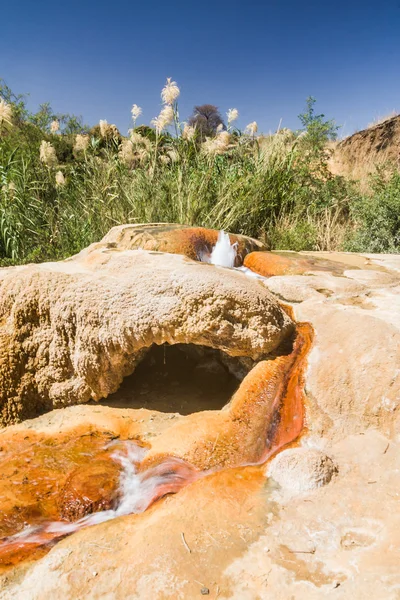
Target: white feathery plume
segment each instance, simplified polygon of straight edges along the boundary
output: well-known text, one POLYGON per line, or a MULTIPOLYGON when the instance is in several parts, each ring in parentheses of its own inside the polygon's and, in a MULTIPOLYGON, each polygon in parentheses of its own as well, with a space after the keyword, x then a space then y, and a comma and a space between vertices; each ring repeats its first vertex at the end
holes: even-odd
POLYGON ((56 133, 60 128, 60 124, 58 120, 56 119, 52 121, 50 125, 50 129, 51 133, 56 133))
POLYGON ((45 165, 49 167, 54 166, 58 163, 56 154, 55 149, 50 142, 43 140, 40 146, 40 159, 45 165))
POLYGON ((176 82, 171 80, 170 76, 167 80, 166 84, 162 90, 161 95, 162 100, 164 104, 169 105, 173 105, 175 101, 176 101, 180 94, 180 90, 176 82))
POLYGON ((4 122, 5 122, 10 125, 12 125, 11 118, 12 120, 12 108, 10 104, 6 103, 4 99, 0 98, 0 125, 4 122))
POLYGON ((56 186, 59 187, 64 186, 66 182, 63 174, 61 171, 57 171, 55 178, 56 186))
POLYGON ((234 121, 238 119, 239 115, 239 113, 237 109, 236 108, 233 108, 229 109, 227 113, 226 113, 228 121, 228 126, 234 121))
POLYGON ((138 104, 133 104, 132 107, 131 112, 132 118, 134 122, 135 123, 137 119, 142 113, 142 108, 137 105, 138 104))

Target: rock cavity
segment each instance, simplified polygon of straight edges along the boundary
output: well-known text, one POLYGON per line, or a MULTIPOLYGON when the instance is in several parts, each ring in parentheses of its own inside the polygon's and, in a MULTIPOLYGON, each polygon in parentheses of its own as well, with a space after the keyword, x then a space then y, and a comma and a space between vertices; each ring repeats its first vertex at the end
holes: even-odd
POLYGON ((294 324, 270 292, 260 282, 247 279, 240 273, 193 261, 182 256, 143 251, 99 248, 62 262, 17 267, 0 270, 0 425, 6 425, 60 407, 102 399, 117 391, 123 379, 132 373, 151 345, 193 344, 217 349, 233 357, 246 357, 256 361, 264 358, 294 331, 294 324))

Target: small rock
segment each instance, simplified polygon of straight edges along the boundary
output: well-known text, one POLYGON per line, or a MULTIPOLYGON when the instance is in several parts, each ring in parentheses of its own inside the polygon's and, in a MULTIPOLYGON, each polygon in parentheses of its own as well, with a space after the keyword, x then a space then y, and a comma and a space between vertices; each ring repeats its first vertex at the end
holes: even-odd
POLYGON ((306 448, 291 448, 281 452, 272 461, 268 469, 268 475, 274 479, 284 490, 294 493, 303 492, 323 486, 329 483, 338 470, 331 458, 318 450, 306 448))
POLYGON ((209 588, 205 587, 202 587, 201 590, 201 594, 204 595, 209 595, 209 588))

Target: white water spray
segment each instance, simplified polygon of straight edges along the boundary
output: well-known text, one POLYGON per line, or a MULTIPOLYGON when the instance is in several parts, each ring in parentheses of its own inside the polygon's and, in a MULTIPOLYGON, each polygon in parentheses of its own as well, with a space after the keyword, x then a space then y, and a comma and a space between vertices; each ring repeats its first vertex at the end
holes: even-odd
POLYGON ((237 253, 237 242, 231 245, 229 235, 223 231, 220 231, 219 233, 217 242, 211 253, 210 262, 215 265, 220 266, 232 268, 234 267, 236 257, 237 253))

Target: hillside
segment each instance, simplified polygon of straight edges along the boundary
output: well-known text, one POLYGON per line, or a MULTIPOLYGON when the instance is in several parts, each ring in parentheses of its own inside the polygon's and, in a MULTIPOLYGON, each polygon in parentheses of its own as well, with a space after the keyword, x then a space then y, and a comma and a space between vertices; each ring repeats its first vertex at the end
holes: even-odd
POLYGON ((389 118, 384 121, 356 133, 335 144, 333 157, 330 162, 330 168, 333 174, 347 176, 353 179, 360 179, 364 184, 368 176, 375 170, 376 166, 391 163, 399 167, 400 165, 400 114, 389 118))

